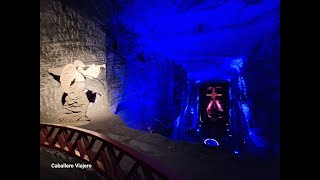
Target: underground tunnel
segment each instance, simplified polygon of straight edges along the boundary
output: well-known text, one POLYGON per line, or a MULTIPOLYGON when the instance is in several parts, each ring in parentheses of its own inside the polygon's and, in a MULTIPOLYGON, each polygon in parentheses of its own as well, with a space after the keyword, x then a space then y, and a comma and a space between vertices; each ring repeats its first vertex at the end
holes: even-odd
MULTIPOLYGON (((164 165, 187 179, 279 179, 280 131, 280 2, 276 0, 96 0, 40 0, 40 123, 79 128, 95 132, 123 144, 164 165)), ((47 157, 40 159, 41 168, 50 168, 47 161, 55 161, 47 157)), ((41 149, 43 157, 55 153, 41 149)), ((102 178, 90 172, 90 177, 94 179, 102 178)))

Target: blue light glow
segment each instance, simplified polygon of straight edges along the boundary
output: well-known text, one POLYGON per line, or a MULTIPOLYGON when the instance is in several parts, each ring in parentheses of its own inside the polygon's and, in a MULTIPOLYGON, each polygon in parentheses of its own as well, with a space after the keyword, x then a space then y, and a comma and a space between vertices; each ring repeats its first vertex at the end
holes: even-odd
POLYGON ((204 140, 204 144, 209 145, 207 146, 218 147, 219 145, 219 144, 217 140, 210 138, 208 138, 204 140))
POLYGON ((262 137, 257 134, 254 129, 249 129, 249 131, 250 139, 256 147, 261 148, 265 147, 267 143, 267 141, 262 137))
POLYGON ((238 73, 240 73, 240 69, 242 68, 244 62, 243 58, 237 58, 233 60, 232 59, 231 66, 231 67, 236 69, 238 73))
MULTIPOLYGON (((248 124, 250 117, 250 109, 247 103, 245 102, 240 102, 240 106, 242 111, 244 115, 244 117, 246 121, 248 124)), ((248 126, 249 128, 249 125, 247 124, 248 126)))
POLYGON ((175 121, 174 125, 175 127, 179 127, 180 120, 180 116, 178 116, 175 121))
MULTIPOLYGON (((228 80, 233 87, 229 89, 230 102, 234 103, 229 112, 230 117, 227 130, 233 140, 237 135, 236 131, 251 138, 258 145, 262 145, 260 137, 249 128, 252 108, 247 93, 252 92, 251 87, 256 85, 243 77, 250 53, 264 37, 274 32, 279 25, 279 0, 262 1, 254 5, 247 5, 242 1, 213 1, 205 0, 194 3, 190 1, 154 0, 135 0, 123 5, 122 13, 118 17, 124 28, 133 34, 133 38, 118 36, 119 48, 126 49, 130 47, 130 53, 126 54, 127 67, 126 74, 123 78, 126 88, 122 95, 113 95, 123 97, 118 107, 121 118, 131 127, 138 129, 143 129, 150 126, 173 127, 173 134, 177 133, 178 126, 183 129, 192 128, 200 133, 198 122, 204 122, 199 115, 199 95, 191 94, 191 79, 195 85, 207 81, 215 81, 228 80), (185 71, 172 73, 173 69, 171 61, 178 65, 185 71), (141 62, 136 57, 142 53, 145 59, 141 62), (183 89, 176 93, 172 93, 174 88, 179 88, 183 89), (177 103, 173 97, 178 97, 177 103)), ((220 145, 215 139, 207 139, 204 143, 210 145, 220 145)), ((245 137, 247 144, 252 143, 245 137)))
MULTIPOLYGON (((279 0, 262 1, 253 5, 248 6, 242 1, 224 1, 211 7, 212 1, 203 0, 193 4, 185 1, 160 0, 136 0, 123 6, 123 12, 119 18, 128 28, 136 33, 135 37, 143 49, 145 56, 151 56, 155 54, 174 60, 185 68, 192 78, 196 80, 211 79, 230 79, 229 69, 234 57, 241 57, 247 54, 249 50, 253 49, 262 37, 269 33, 274 32, 274 28, 278 26, 280 22, 279 17, 279 0), (223 66, 212 64, 211 61, 215 61, 223 66)), ((234 61, 238 69, 242 67, 242 63, 237 61, 234 61)), ((240 61, 244 59, 241 58, 235 58, 240 61)))

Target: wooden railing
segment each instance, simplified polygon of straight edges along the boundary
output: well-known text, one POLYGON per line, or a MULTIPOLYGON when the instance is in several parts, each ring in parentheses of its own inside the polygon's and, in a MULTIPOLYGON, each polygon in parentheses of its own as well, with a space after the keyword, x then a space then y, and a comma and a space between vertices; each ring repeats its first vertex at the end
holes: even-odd
POLYGON ((92 131, 76 127, 59 125, 55 124, 40 123, 40 145, 44 147, 60 150, 91 164, 96 170, 108 179, 117 180, 142 179, 151 180, 156 179, 179 180, 184 178, 177 176, 164 166, 163 166, 141 154, 133 149, 108 137, 92 131))

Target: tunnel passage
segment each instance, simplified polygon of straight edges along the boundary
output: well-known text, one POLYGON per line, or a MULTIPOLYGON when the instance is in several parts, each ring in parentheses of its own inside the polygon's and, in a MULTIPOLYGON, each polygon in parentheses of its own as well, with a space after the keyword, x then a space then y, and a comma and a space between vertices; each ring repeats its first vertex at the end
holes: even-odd
POLYGON ((230 127, 229 114, 229 87, 228 83, 220 83, 210 82, 212 83, 207 83, 199 85, 199 119, 203 133, 204 139, 211 138, 215 139, 220 143, 218 144, 223 144, 229 136, 228 131, 230 127))

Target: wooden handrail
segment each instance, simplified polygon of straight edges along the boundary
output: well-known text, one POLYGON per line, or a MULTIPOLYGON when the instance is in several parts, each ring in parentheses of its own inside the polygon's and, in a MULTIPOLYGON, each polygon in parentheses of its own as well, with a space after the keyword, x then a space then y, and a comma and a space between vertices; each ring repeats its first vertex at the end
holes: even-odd
POLYGON ((133 179, 141 179, 152 180, 156 177, 167 180, 181 180, 185 178, 178 176, 169 169, 155 161, 145 156, 133 149, 121 143, 99 133, 77 127, 45 123, 40 123, 40 145, 44 147, 60 150, 91 164, 96 170, 108 179, 116 180, 133 179), (131 168, 126 168, 120 164, 125 161, 126 166, 131 163, 132 164, 131 168), (125 156, 127 160, 123 160, 125 156))

